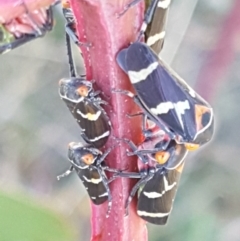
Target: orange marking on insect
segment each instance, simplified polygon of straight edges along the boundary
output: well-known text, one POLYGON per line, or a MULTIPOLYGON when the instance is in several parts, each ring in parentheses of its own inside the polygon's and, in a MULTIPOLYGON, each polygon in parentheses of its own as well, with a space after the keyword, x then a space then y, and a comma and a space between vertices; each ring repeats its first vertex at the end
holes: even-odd
POLYGON ((88 88, 89 87, 87 87, 83 85, 84 86, 80 86, 77 90, 77 93, 81 96, 87 97, 85 96, 87 96, 89 91, 88 88))
POLYGON ((186 149, 190 151, 194 151, 198 149, 200 145, 198 144, 189 143, 185 143, 185 145, 186 149))
POLYGON ((62 0, 61 2, 62 8, 66 8, 64 9, 70 8, 70 2, 67 0, 62 0))
POLYGON ((201 105, 195 105, 195 115, 196 125, 197 131, 199 131, 203 128, 202 123, 202 117, 204 113, 209 112, 210 112, 210 111, 209 107, 208 107, 201 105))
POLYGON ((176 168, 176 170, 180 173, 182 173, 184 166, 185 163, 183 162, 181 165, 176 168))
POLYGON ((165 151, 160 151, 155 154, 155 158, 157 162, 157 163, 161 164, 165 164, 168 160, 170 156, 170 153, 165 151))
POLYGON ((85 155, 82 157, 83 162, 88 165, 89 165, 93 164, 94 160, 94 156, 90 153, 85 155))

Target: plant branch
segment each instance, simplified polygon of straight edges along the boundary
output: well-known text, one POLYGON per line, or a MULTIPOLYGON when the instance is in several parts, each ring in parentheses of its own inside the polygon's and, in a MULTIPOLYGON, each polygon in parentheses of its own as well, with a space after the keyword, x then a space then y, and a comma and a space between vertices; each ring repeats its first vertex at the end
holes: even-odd
MULTIPOLYGON (((71 0, 72 9, 76 18, 79 39, 83 44, 81 51, 84 59, 87 79, 96 81, 97 88, 104 92, 105 95, 109 97, 108 101, 109 105, 105 108, 110 118, 112 125, 112 136, 131 139, 136 143, 140 143, 141 133, 141 122, 140 117, 128 118, 125 114, 132 113, 136 113, 138 109, 132 100, 119 94, 112 93, 112 88, 133 90, 127 77, 120 69, 117 65, 115 60, 116 54, 119 50, 127 46, 136 39, 143 17, 144 10, 143 1, 127 11, 125 15, 119 18, 118 15, 130 0, 71 0), (91 44, 91 47, 87 47, 84 43, 91 44)), ((110 184, 113 200, 112 210, 109 218, 106 217, 107 204, 96 206, 92 205, 92 241, 110 241, 114 240, 119 241, 134 240, 143 241, 147 241, 147 232, 145 222, 136 215, 136 200, 133 201, 129 209, 129 216, 125 217, 125 211, 124 206, 132 187, 136 181, 132 180, 119 178, 110 184)), ((136 157, 126 157, 126 145, 122 145, 110 153, 107 159, 107 163, 110 167, 132 171, 137 171, 136 157)), ((115 145, 116 142, 110 138, 105 148, 115 145)))

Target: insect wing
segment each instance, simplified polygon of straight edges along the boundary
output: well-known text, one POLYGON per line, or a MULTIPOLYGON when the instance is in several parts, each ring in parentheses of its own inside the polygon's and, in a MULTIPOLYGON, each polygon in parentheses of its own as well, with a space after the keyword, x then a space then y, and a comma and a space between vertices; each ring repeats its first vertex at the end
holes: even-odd
POLYGON ((176 194, 178 183, 181 175, 183 164, 179 168, 172 170, 164 172, 160 169, 153 177, 153 178, 146 183, 144 187, 140 190, 138 199, 138 203, 137 212, 140 217, 150 223, 160 225, 165 225, 172 210, 173 204, 174 199, 176 194))
POLYGON ((184 131, 177 116, 176 112, 171 108, 175 102, 181 101, 185 101, 185 96, 183 92, 178 88, 169 74, 160 67, 158 57, 153 53, 149 47, 144 44, 140 43, 133 43, 128 49, 126 57, 126 65, 128 69, 128 74, 131 81, 139 97, 143 102, 146 106, 149 111, 148 115, 153 115, 158 118, 158 117, 174 131, 183 135, 184 131), (166 94, 164 91, 170 92, 166 94), (166 87, 163 85, 167 85, 166 87))
POLYGON ((82 136, 85 141, 90 144, 91 142, 95 147, 99 148, 103 146, 106 142, 110 134, 110 126, 109 122, 106 118, 105 111, 101 110, 96 106, 90 102, 86 101, 82 101, 78 103, 77 103, 72 113, 82 130, 82 136))
POLYGON ((162 49, 165 35, 165 29, 167 18, 169 6, 171 1, 169 0, 159 0, 154 11, 152 20, 148 25, 145 35, 146 40, 146 44, 154 50, 157 54, 160 53, 161 49, 162 49))
POLYGON ((148 115, 154 119, 159 123, 163 122, 175 133, 181 136, 184 141, 192 141, 196 136, 197 132, 195 107, 197 105, 206 107, 211 112, 208 104, 204 101, 176 74, 165 64, 158 57, 146 44, 136 42, 129 46, 126 56, 126 64, 129 77, 139 97, 147 108, 148 115))
POLYGON ((203 144, 207 142, 212 138, 214 130, 214 117, 212 109, 210 109, 207 111, 202 115, 195 115, 197 116, 196 121, 197 119, 197 129, 200 130, 198 135, 196 139, 195 138, 195 143, 202 144, 203 144))
POLYGON ((88 143, 93 145, 98 148, 102 147, 106 142, 110 134, 111 124, 104 109, 100 105, 102 104, 102 100, 98 97, 92 97, 89 93, 92 88, 91 82, 78 78, 73 78, 69 79, 64 79, 60 80, 59 85, 59 92, 60 96, 67 106, 77 122, 81 129, 81 135, 84 140, 88 143), (82 87, 84 90, 84 94, 77 93, 82 87))
POLYGON ((83 183, 87 191, 90 198, 95 205, 99 205, 103 203, 108 200, 108 196, 107 191, 102 181, 102 179, 97 169, 93 169, 87 168, 85 169, 80 169, 76 170, 79 177, 83 183))

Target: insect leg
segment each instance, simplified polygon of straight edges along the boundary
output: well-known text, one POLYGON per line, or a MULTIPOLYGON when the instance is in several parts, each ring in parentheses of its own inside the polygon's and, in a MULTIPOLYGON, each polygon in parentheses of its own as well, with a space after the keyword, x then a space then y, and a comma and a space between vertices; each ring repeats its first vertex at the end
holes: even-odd
POLYGON ((146 12, 144 18, 140 31, 139 35, 137 39, 137 41, 140 41, 146 30, 148 25, 152 20, 154 15, 155 10, 157 6, 157 4, 159 0, 152 0, 151 3, 146 12))
POLYGON ((125 205, 126 213, 127 216, 128 214, 128 208, 133 198, 140 187, 148 182, 154 175, 154 173, 153 172, 149 172, 146 176, 141 178, 135 185, 132 189, 127 201, 125 205))
POLYGON ((101 169, 98 169, 99 175, 101 176, 103 184, 106 189, 106 190, 108 197, 108 206, 106 216, 108 219, 111 210, 112 204, 112 197, 109 186, 108 183, 109 185, 108 179, 107 179, 105 174, 103 170, 104 169, 99 168, 101 169))
POLYGON ((59 180, 63 177, 65 177, 69 175, 74 169, 74 168, 75 167, 71 166, 70 167, 66 172, 62 174, 57 176, 57 180, 59 180))
POLYGON ((68 33, 66 31, 65 35, 66 41, 67 52, 69 65, 70 77, 76 77, 76 71, 73 58, 72 53, 70 38, 68 33))
POLYGON ((142 0, 134 0, 132 1, 126 5, 124 7, 122 11, 118 14, 118 18, 119 18, 127 12, 129 8, 130 8, 140 2, 142 0))

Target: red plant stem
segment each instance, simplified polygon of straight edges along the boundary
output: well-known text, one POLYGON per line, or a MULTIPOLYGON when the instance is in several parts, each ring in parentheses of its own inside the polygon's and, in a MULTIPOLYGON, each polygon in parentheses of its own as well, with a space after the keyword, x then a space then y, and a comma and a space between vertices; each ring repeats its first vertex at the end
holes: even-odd
MULTIPOLYGON (((135 113, 137 110, 135 103, 130 99, 120 94, 113 94, 111 88, 132 90, 131 85, 126 75, 120 69, 117 65, 115 59, 117 52, 128 45, 135 40, 143 18, 143 1, 132 8, 123 16, 118 19, 117 14, 121 12, 129 0, 71 0, 72 9, 76 18, 79 40, 83 43, 90 43, 92 47, 82 46, 81 49, 85 64, 87 80, 95 80, 97 88, 103 91, 105 95, 109 97, 108 101, 109 105, 106 110, 111 120, 112 126, 112 136, 129 138, 136 143, 140 143, 141 133, 141 124, 140 117, 130 118, 125 117, 127 113, 135 113)), ((129 210, 129 214, 126 218, 124 206, 133 184, 137 181, 120 178, 111 183, 110 187, 113 198, 113 204, 111 213, 109 218, 106 218, 107 203, 99 206, 92 205, 92 241, 124 241, 128 240, 147 241, 147 232, 145 224, 136 214, 136 200, 133 200, 129 210)), ((113 150, 107 158, 107 162, 110 167, 132 171, 137 171, 136 157, 130 158, 126 156, 126 146, 122 145, 113 150)), ((109 147, 117 143, 110 138, 106 146, 109 147)))
POLYGON ((214 95, 217 91, 216 92, 216 87, 223 81, 226 73, 230 65, 234 58, 235 49, 237 45, 237 41, 239 41, 239 32, 240 16, 239 12, 240 6, 240 0, 235 0, 232 9, 229 14, 222 26, 222 30, 216 43, 214 46, 216 46, 213 51, 210 52, 208 57, 200 72, 198 79, 196 88, 199 93, 207 100, 214 99, 214 95))
POLYGON ((29 12, 30 12, 43 7, 47 7, 51 5, 51 4, 55 2, 55 0, 0 0, 0 24, 2 23, 6 23, 19 16, 25 13, 26 13, 26 7, 29 12), (25 8, 24 6, 25 3, 25 8))

